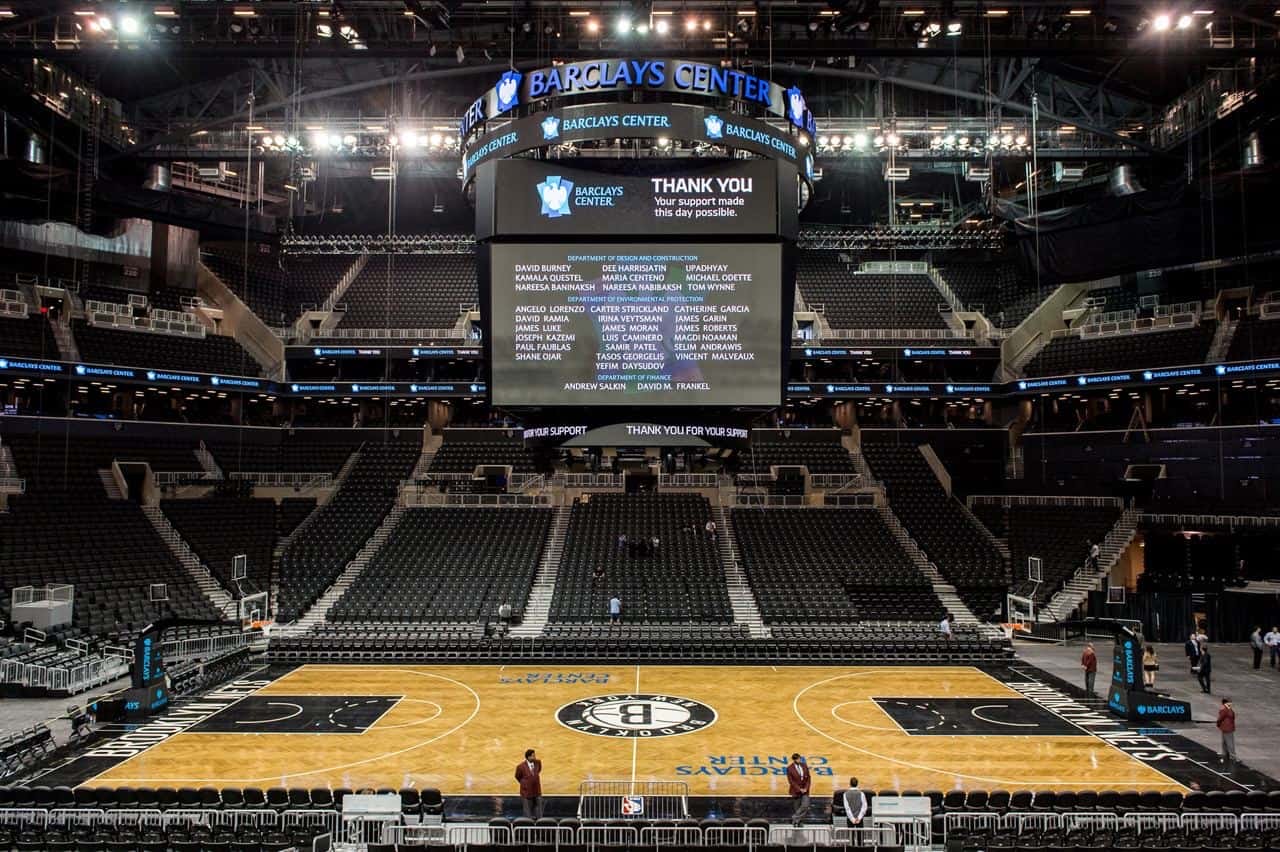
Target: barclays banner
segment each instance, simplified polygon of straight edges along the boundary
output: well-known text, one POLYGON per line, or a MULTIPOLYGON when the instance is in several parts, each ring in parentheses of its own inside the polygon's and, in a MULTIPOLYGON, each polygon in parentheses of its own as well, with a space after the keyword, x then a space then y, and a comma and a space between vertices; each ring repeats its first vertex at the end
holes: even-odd
POLYGON ((808 178, 812 172, 812 150, 795 134, 766 120, 688 104, 607 104, 563 108, 534 114, 505 123, 477 137, 463 148, 463 174, 469 177, 480 163, 558 144, 617 138, 667 138, 744 150, 772 159, 792 162, 808 178))
POLYGON ((477 236, 595 236, 606 226, 609 232, 668 236, 772 236, 778 233, 777 167, 772 162, 748 160, 728 162, 687 160, 646 163, 643 174, 617 174, 615 169, 583 168, 581 159, 573 167, 562 162, 516 159, 484 164, 479 177, 479 195, 493 191, 492 229, 478 223, 477 236))
POLYGON ((795 86, 788 88, 740 70, 685 60, 648 60, 619 58, 583 61, 523 72, 512 69, 502 74, 492 88, 468 108, 458 128, 463 140, 476 128, 521 106, 548 99, 589 96, 637 89, 736 100, 750 108, 786 119, 793 126, 812 135, 816 133, 815 121, 801 90, 795 86))

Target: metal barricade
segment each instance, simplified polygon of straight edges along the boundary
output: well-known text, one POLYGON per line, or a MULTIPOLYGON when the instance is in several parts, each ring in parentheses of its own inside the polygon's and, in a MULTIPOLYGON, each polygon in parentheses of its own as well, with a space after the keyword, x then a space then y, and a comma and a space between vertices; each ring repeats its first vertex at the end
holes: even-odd
POLYGON ((12 808, 8 809, 0 809, 0 826, 6 826, 18 828, 27 826, 36 827, 45 827, 48 823, 49 811, 45 809, 25 808, 12 808))
POLYGON ((886 825, 861 825, 857 826, 834 829, 831 834, 831 842, 835 845, 845 845, 853 847, 868 848, 883 846, 891 846, 895 844, 896 838, 893 827, 886 825))
POLYGON ((1179 813, 1134 813, 1126 815, 1133 823, 1139 833, 1151 833, 1160 834, 1178 829, 1181 825, 1179 813))
POLYGON ((157 809, 114 809, 106 812, 106 824, 115 827, 131 827, 140 831, 149 829, 159 831, 163 831, 164 821, 162 812, 157 809))
POLYGON ((1061 815, 1054 813, 1039 813, 1015 812, 1002 815, 1000 822, 1000 828, 1014 831, 1020 834, 1025 831, 1035 831, 1039 832, 1060 829, 1062 825, 1061 815))
POLYGON ((174 809, 163 812, 163 825, 166 830, 176 827, 185 829, 189 831, 199 828, 208 829, 212 831, 222 828, 230 829, 234 822, 234 816, 226 816, 227 812, 220 811, 188 808, 189 809, 174 809))
POLYGON ((99 809, 91 809, 69 808, 67 809, 56 809, 48 812, 47 827, 72 832, 82 829, 91 829, 106 823, 106 811, 99 809))
POLYGON ((1230 832, 1234 833, 1238 832, 1239 824, 1239 819, 1236 814, 1218 813, 1189 813, 1182 815, 1180 824, 1182 828, 1194 831, 1206 831, 1214 833, 1230 832))
POLYGON ((393 844, 398 848, 402 846, 433 846, 446 845, 445 827, 438 825, 414 824, 416 825, 386 825, 381 834, 381 842, 385 844, 393 844))
POLYGON ((661 781, 591 780, 580 782, 578 814, 580 819, 605 820, 631 817, 653 820, 682 819, 687 817, 688 784, 684 782, 661 781))
POLYGON ((1275 831, 1280 830, 1280 814, 1247 814, 1239 816, 1238 831, 1275 831))
POLYGON ((568 845, 574 842, 573 828, 560 826, 516 826, 513 830, 513 842, 518 845, 543 846, 557 847, 562 844, 568 845))
MULTIPOLYGON (((701 829, 693 826, 683 827, 670 826, 672 827, 647 827, 640 830, 640 845, 694 847, 703 845, 704 836, 701 829)), ((708 836, 706 843, 712 842, 708 836)))
POLYGON ((768 830, 763 827, 735 826, 731 827, 713 827, 706 830, 705 835, 705 845, 729 845, 740 846, 750 849, 765 845, 768 839, 768 830))
POLYGON ((283 832, 290 833, 297 829, 309 831, 315 834, 328 833, 334 837, 338 836, 341 825, 341 812, 334 810, 289 810, 282 813, 280 827, 283 832))
POLYGON ((944 838, 954 833, 962 833, 993 832, 999 828, 1000 815, 992 813, 945 813, 943 822, 944 838))
POLYGON ((632 827, 594 826, 583 826, 577 830, 577 844, 591 847, 604 846, 627 846, 637 843, 638 831, 632 827))
POLYGON ((833 829, 829 826, 803 826, 797 827, 781 825, 772 825, 769 830, 768 843, 790 846, 813 846, 817 845, 826 846, 831 844, 833 829))
POLYGON ((1063 815, 1063 828, 1068 832, 1077 830, 1100 831, 1115 831, 1132 826, 1125 818, 1117 814, 1105 813, 1074 813, 1063 815))
POLYGON ((444 839, 446 844, 454 846, 467 845, 510 845, 512 841, 512 828, 507 826, 469 825, 444 825, 444 839))

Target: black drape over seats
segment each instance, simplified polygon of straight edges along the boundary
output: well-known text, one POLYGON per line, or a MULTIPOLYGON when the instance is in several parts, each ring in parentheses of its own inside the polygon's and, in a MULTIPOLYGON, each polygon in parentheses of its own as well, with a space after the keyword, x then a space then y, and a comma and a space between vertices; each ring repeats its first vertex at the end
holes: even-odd
POLYGON ((83 360, 90 363, 122 365, 208 373, 254 376, 261 375, 261 367, 232 337, 212 335, 201 338, 150 332, 123 330, 90 325, 80 319, 72 322, 73 333, 83 360))
POLYGON ((201 560, 221 581, 225 588, 234 588, 232 581, 232 557, 241 554, 247 555, 248 579, 255 590, 264 591, 268 589, 273 551, 276 538, 276 505, 271 499, 216 496, 206 499, 174 499, 161 501, 162 511, 201 560))
POLYGON ((926 274, 854 274, 855 266, 840 260, 839 253, 826 251, 801 251, 797 270, 797 284, 810 308, 821 305, 830 327, 840 329, 863 328, 886 329, 941 329, 949 327, 938 307, 946 300, 926 274))
POLYGON ((846 622, 862 620, 940 620, 943 610, 929 581, 905 554, 876 509, 857 508, 737 508, 732 513, 733 527, 745 571, 766 623, 846 622))
POLYGON ((11 590, 16 586, 66 583, 75 585, 74 623, 93 634, 135 629, 156 618, 168 616, 217 621, 218 616, 151 526, 140 507, 131 501, 108 499, 98 472, 115 458, 135 455, 149 460, 160 469, 193 469, 198 466, 189 446, 165 442, 135 442, 124 439, 65 439, 15 436, 7 440, 21 475, 27 479, 27 494, 9 499, 9 513, 0 514, 0 610, 8 611, 11 590), (149 584, 167 583, 168 601, 150 602, 149 584))
POLYGON ((474 508, 442 507, 409 509, 354 586, 347 591, 328 614, 330 621, 477 622, 495 620, 500 604, 510 602, 517 617, 528 597, 552 516, 552 510, 543 508, 474 508))
POLYGON ((1004 560, 954 498, 946 494, 918 447, 864 442, 863 452, 877 478, 885 483, 891 508, 913 538, 957 590, 974 615, 983 619, 1002 608, 1009 580, 1004 560))
POLYGON ((59 360, 61 356, 46 315, 34 314, 25 319, 9 317, 0 317, 0 354, 28 358, 50 360, 59 360))
POLYGON ((753 440, 750 449, 740 461, 740 473, 768 473, 772 465, 805 465, 811 474, 852 474, 856 472, 847 448, 836 442, 753 440))
POLYGON ((279 620, 291 621, 329 586, 377 528, 395 504, 399 483, 409 475, 420 452, 420 437, 414 434, 413 439, 376 444, 366 444, 342 485, 307 527, 306 534, 295 538, 282 555, 280 567, 279 620))
POLYGON ((478 302, 474 253, 459 254, 372 256, 341 299, 347 309, 339 324, 340 328, 410 328, 429 329, 452 328, 457 321, 463 306, 475 306, 478 302))
POLYGON ((287 326, 300 316, 304 305, 317 306, 324 302, 356 259, 355 255, 294 255, 263 254, 255 244, 248 247, 247 277, 243 244, 202 246, 201 261, 266 323, 273 326, 287 326))
POLYGON ((1007 537, 1011 555, 1011 570, 1015 593, 1031 595, 1034 585, 1027 581, 1026 567, 1028 558, 1034 556, 1042 558, 1043 582, 1034 588, 1035 599, 1041 603, 1047 602, 1083 564, 1088 554, 1089 542, 1101 543, 1121 515, 1121 508, 1065 505, 1018 505, 1007 507, 991 504, 980 504, 974 508, 975 515, 995 533, 1007 537))
POLYGON ((511 465, 513 473, 536 473, 536 467, 533 455, 521 445, 508 442, 472 442, 445 439, 433 457, 429 468, 431 472, 449 472, 470 473, 477 465, 511 465))
POLYGON ((711 512, 708 501, 700 495, 672 494, 625 495, 599 494, 573 506, 551 611, 553 622, 607 621, 609 598, 616 593, 622 600, 625 621, 678 622, 691 621, 730 622, 732 617, 717 548, 702 532, 711 512), (661 542, 652 556, 630 546, 619 548, 618 537, 624 533, 632 544, 657 536, 661 542), (605 577, 598 580, 591 578, 596 565, 605 568, 605 577))
POLYGON ((1128 371, 1142 368, 1203 363, 1217 327, 1214 322, 1203 322, 1196 326, 1164 331, 1089 338, 1071 336, 1054 339, 1023 368, 1026 376, 1039 376, 1097 372, 1128 371))
POLYGON ((1227 355, 1227 361, 1246 361, 1280 357, 1280 318, 1263 319, 1255 316, 1247 315, 1241 318, 1239 326, 1235 331, 1227 355))
POLYGON ((271 437, 275 440, 242 440, 230 431, 221 430, 213 437, 206 439, 206 446, 226 473, 239 472, 337 473, 353 452, 368 439, 365 432, 341 430, 303 430, 280 433, 271 437))

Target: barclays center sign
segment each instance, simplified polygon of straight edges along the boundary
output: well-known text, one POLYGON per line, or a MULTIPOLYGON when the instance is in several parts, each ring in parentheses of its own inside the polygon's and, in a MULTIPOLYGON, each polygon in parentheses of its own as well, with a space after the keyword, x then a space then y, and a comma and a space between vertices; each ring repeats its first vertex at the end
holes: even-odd
POLYGON ((815 121, 801 90, 795 86, 785 88, 773 82, 739 70, 705 63, 677 60, 602 59, 565 64, 523 73, 515 70, 504 72, 493 87, 468 108, 460 124, 459 133, 464 139, 477 127, 518 107, 547 99, 593 95, 601 93, 640 90, 700 95, 712 98, 731 98, 765 113, 783 118, 797 129, 813 135, 816 131, 815 121))

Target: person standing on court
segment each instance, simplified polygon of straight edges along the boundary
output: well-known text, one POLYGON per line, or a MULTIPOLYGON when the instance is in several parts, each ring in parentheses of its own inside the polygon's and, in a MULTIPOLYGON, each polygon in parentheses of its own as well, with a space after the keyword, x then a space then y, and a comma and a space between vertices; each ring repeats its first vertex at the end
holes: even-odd
POLYGON ((1223 698, 1216 724, 1221 733, 1223 753, 1222 762, 1229 768, 1235 765, 1236 755, 1234 739, 1234 734, 1236 727, 1236 715, 1229 698, 1223 698))
POLYGON ((845 790, 842 798, 846 816, 850 826, 859 826, 866 813, 867 809, 866 797, 859 788, 857 777, 851 777, 849 781, 849 789, 845 790))
POLYGON ((789 786, 789 794, 795 803, 792 819, 792 824, 797 827, 807 815, 809 810, 812 777, 807 765, 802 759, 800 753, 793 753, 786 772, 789 786))
POLYGON ((1203 644, 1200 648, 1200 653, 1197 666, 1193 670, 1196 674, 1203 693, 1210 694, 1211 690, 1212 658, 1209 647, 1203 644))
POLYGON ((1263 653, 1266 646, 1263 637, 1261 626, 1256 626, 1250 636, 1250 645, 1253 652, 1253 669, 1257 670, 1261 668, 1263 653))
POLYGON ((1273 669, 1277 667, 1277 660, 1280 655, 1280 627, 1273 626, 1269 632, 1264 636, 1264 643, 1269 650, 1270 665, 1273 669))
POLYGON ((622 607, 622 603, 619 596, 615 594, 611 598, 609 602, 609 613, 611 623, 616 624, 620 621, 622 607))
POLYGON ((1193 630, 1184 646, 1189 667, 1191 672, 1195 675, 1200 655, 1200 645, 1193 630))
POLYGON ((523 813, 526 818, 537 819, 542 817, 543 804, 542 791, 540 780, 542 768, 542 761, 536 757, 535 749, 527 749, 523 761, 516 766, 514 779, 519 783, 519 793, 522 800, 523 813))
POLYGON ((1085 685, 1085 689, 1088 696, 1095 696, 1095 686, 1097 671, 1097 657, 1092 643, 1086 643, 1083 650, 1081 660, 1081 665, 1084 672, 1085 685))

